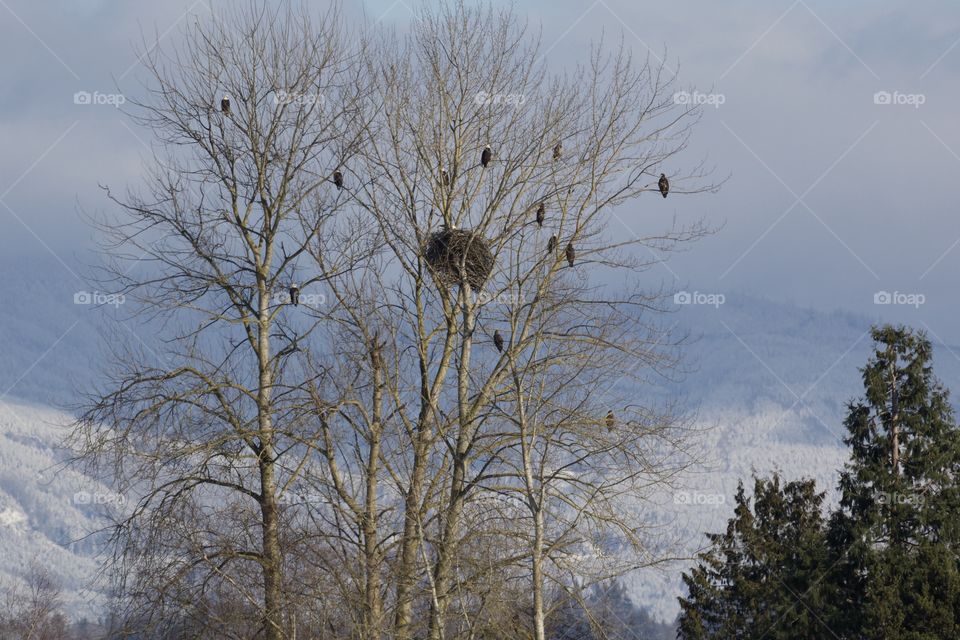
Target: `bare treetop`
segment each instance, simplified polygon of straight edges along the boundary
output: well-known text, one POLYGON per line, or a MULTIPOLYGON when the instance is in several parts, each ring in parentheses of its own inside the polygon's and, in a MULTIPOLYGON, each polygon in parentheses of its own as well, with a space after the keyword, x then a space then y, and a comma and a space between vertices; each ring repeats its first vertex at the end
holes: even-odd
POLYGON ((579 68, 561 74, 550 68, 539 43, 510 11, 457 3, 421 6, 408 34, 399 38, 379 26, 351 33, 335 7, 316 17, 307 7, 256 3, 218 9, 212 19, 188 26, 176 45, 147 51, 148 93, 133 109, 134 120, 154 136, 156 154, 142 185, 121 196, 107 191, 117 215, 100 222, 110 260, 105 277, 137 303, 133 315, 164 320, 157 330, 166 345, 160 359, 118 348, 111 386, 94 396, 75 433, 86 461, 141 497, 114 529, 116 561, 139 566, 117 586, 132 624, 146 626, 172 614, 200 635, 229 631, 239 637, 464 638, 503 615, 487 606, 517 580, 533 614, 509 613, 542 640, 551 596, 658 559, 641 534, 643 521, 629 505, 688 465, 682 412, 644 404, 635 394, 645 376, 676 372, 679 339, 658 320, 665 292, 639 279, 653 262, 709 232, 700 221, 682 225, 666 218, 658 177, 668 172, 676 195, 712 190, 700 165, 684 171, 679 164, 698 111, 669 99, 674 78, 660 66, 599 44, 579 68), (650 235, 626 234, 616 216, 642 217, 650 235))

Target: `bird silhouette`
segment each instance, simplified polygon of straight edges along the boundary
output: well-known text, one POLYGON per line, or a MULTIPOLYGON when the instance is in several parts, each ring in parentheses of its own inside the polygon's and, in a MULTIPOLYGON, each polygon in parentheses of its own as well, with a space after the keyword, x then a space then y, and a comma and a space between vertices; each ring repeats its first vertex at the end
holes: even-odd
POLYGON ((298 306, 299 300, 299 289, 298 284, 294 283, 289 286, 289 292, 290 300, 293 306, 298 306))
POLYGON ((382 345, 379 340, 379 332, 376 332, 370 342, 370 355, 371 363, 374 369, 382 369, 381 349, 382 345))
POLYGON ((665 174, 661 173, 661 175, 658 184, 660 192, 665 199, 668 195, 669 189, 669 181, 665 174))
POLYGON ((536 212, 536 220, 538 227, 542 228, 545 217, 545 204, 541 201, 536 212))
POLYGON ((332 175, 332 179, 334 183, 338 190, 342 190, 344 185, 344 178, 342 172, 339 170, 335 170, 332 175))
POLYGON ((553 149, 553 160, 555 161, 560 159, 562 155, 562 142, 558 141, 553 149))
POLYGON ((502 353, 504 346, 504 340, 502 336, 499 331, 500 330, 495 330, 493 338, 494 344, 497 350, 502 353))
POLYGON ((231 105, 229 97, 225 96, 221 99, 220 105, 222 113, 229 115, 231 110, 231 105))
POLYGON ((613 430, 616 424, 616 418, 614 412, 610 409, 606 415, 605 423, 608 430, 613 430))
POLYGON ((481 155, 481 165, 485 168, 489 165, 492 159, 492 150, 489 144, 485 146, 485 147, 481 155))
POLYGON ((573 246, 572 242, 566 246, 565 253, 568 264, 570 267, 574 267, 575 257, 575 250, 573 246))
POLYGON ((556 250, 557 244, 557 239, 556 235, 552 235, 548 242, 547 248, 547 252, 552 254, 556 250))

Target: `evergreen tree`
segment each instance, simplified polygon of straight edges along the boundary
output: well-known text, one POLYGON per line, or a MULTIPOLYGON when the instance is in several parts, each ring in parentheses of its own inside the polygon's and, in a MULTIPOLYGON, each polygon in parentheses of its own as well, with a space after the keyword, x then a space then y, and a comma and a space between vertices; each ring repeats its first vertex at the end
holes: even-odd
POLYGON ((947 392, 933 376, 931 365, 932 348, 925 335, 903 327, 884 326, 872 329, 876 351, 862 370, 865 398, 850 405, 845 424, 851 457, 840 477, 840 509, 831 517, 829 540, 835 564, 829 580, 836 599, 844 604, 844 614, 832 620, 834 629, 845 638, 960 638, 960 609, 956 608, 960 517, 957 480, 960 475, 960 434, 956 427, 947 392))
POLYGON ((781 491, 778 476, 768 481, 756 480, 752 508, 740 485, 736 498, 737 508, 725 534, 709 535, 711 546, 694 569, 683 577, 690 595, 680 601, 679 638, 814 638, 926 640, 960 639, 960 437, 945 388, 932 376, 931 345, 923 333, 886 325, 871 330, 876 349, 862 371, 865 395, 849 405, 845 425, 851 458, 839 477, 840 504, 825 527, 820 511, 823 495, 816 493, 812 481, 788 483, 781 491))
POLYGON ((778 475, 768 480, 755 478, 752 502, 746 497, 742 482, 738 487, 735 512, 724 534, 709 534, 710 548, 699 557, 700 564, 683 577, 689 596, 680 599, 681 610, 678 637, 685 640, 820 638, 828 635, 820 618, 827 607, 819 580, 828 569, 822 506, 824 494, 818 493, 812 480, 790 482, 783 486, 778 475))

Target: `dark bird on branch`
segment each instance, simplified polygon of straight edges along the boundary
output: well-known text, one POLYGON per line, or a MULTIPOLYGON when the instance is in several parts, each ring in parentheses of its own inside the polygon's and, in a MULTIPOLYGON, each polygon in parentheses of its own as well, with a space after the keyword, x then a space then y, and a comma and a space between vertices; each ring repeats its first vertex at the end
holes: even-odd
POLYGON ((382 369, 381 348, 382 346, 379 340, 379 334, 377 331, 374 335, 370 343, 370 356, 372 367, 377 370, 382 369))
POLYGON ((498 330, 495 330, 493 338, 494 344, 497 350, 502 353, 504 346, 504 340, 502 336, 498 330))
POLYGON ((557 239, 556 235, 552 235, 548 241, 547 250, 550 254, 554 253, 557 247, 557 239))
POLYGON ((225 96, 221 99, 220 106, 221 110, 223 114, 229 115, 231 111, 231 106, 229 97, 225 96))
POLYGON ((572 242, 566 246, 565 253, 568 264, 571 268, 574 266, 575 258, 575 251, 572 242))
POLYGON ((665 199, 668 195, 669 189, 669 181, 665 174, 661 173, 661 175, 658 184, 660 192, 665 199))
POLYGON ((481 155, 481 163, 482 167, 486 168, 490 163, 492 159, 492 150, 489 144, 485 146, 485 147, 481 155))
POLYGON ((608 430, 613 430, 616 424, 616 418, 614 412, 610 409, 606 415, 605 423, 608 430))
POLYGON ((536 220, 538 227, 542 228, 545 217, 545 204, 541 201, 536 212, 536 220))
POLYGON ((289 290, 290 301, 294 306, 298 306, 300 294, 298 284, 294 283, 290 285, 289 290))
POLYGON ((339 170, 334 170, 332 177, 333 182, 338 190, 342 190, 344 183, 343 173, 339 170))
POLYGON ((558 141, 553 149, 553 160, 555 161, 560 159, 562 155, 563 148, 562 147, 562 142, 558 141))
POLYGON ((450 179, 449 174, 446 169, 442 168, 441 167, 440 172, 441 183, 444 187, 448 187, 450 184, 450 179))

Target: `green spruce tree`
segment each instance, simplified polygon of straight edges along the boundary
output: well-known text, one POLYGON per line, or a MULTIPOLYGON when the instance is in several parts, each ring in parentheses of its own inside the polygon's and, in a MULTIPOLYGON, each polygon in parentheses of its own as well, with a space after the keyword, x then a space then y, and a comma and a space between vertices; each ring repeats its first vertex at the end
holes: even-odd
POLYGON ((901 638, 907 640, 960 638, 958 573, 960 510, 957 482, 960 477, 960 438, 946 391, 933 376, 931 365, 931 344, 924 334, 902 327, 883 326, 872 329, 876 350, 862 371, 865 397, 849 406, 845 424, 851 456, 839 480, 840 506, 831 518, 829 537, 833 565, 827 590, 835 601, 842 603, 839 615, 831 618, 831 626, 840 637, 854 639, 901 638))
POLYGON ((724 534, 709 534, 710 548, 699 557, 700 563, 683 577, 689 596, 680 599, 681 611, 677 637, 683 640, 772 639, 814 638, 829 637, 821 619, 827 606, 819 579, 828 571, 828 556, 825 544, 825 524, 822 512, 824 494, 817 492, 813 480, 792 481, 782 486, 778 474, 767 480, 755 478, 752 501, 746 497, 742 482, 738 487, 735 512, 724 534))

